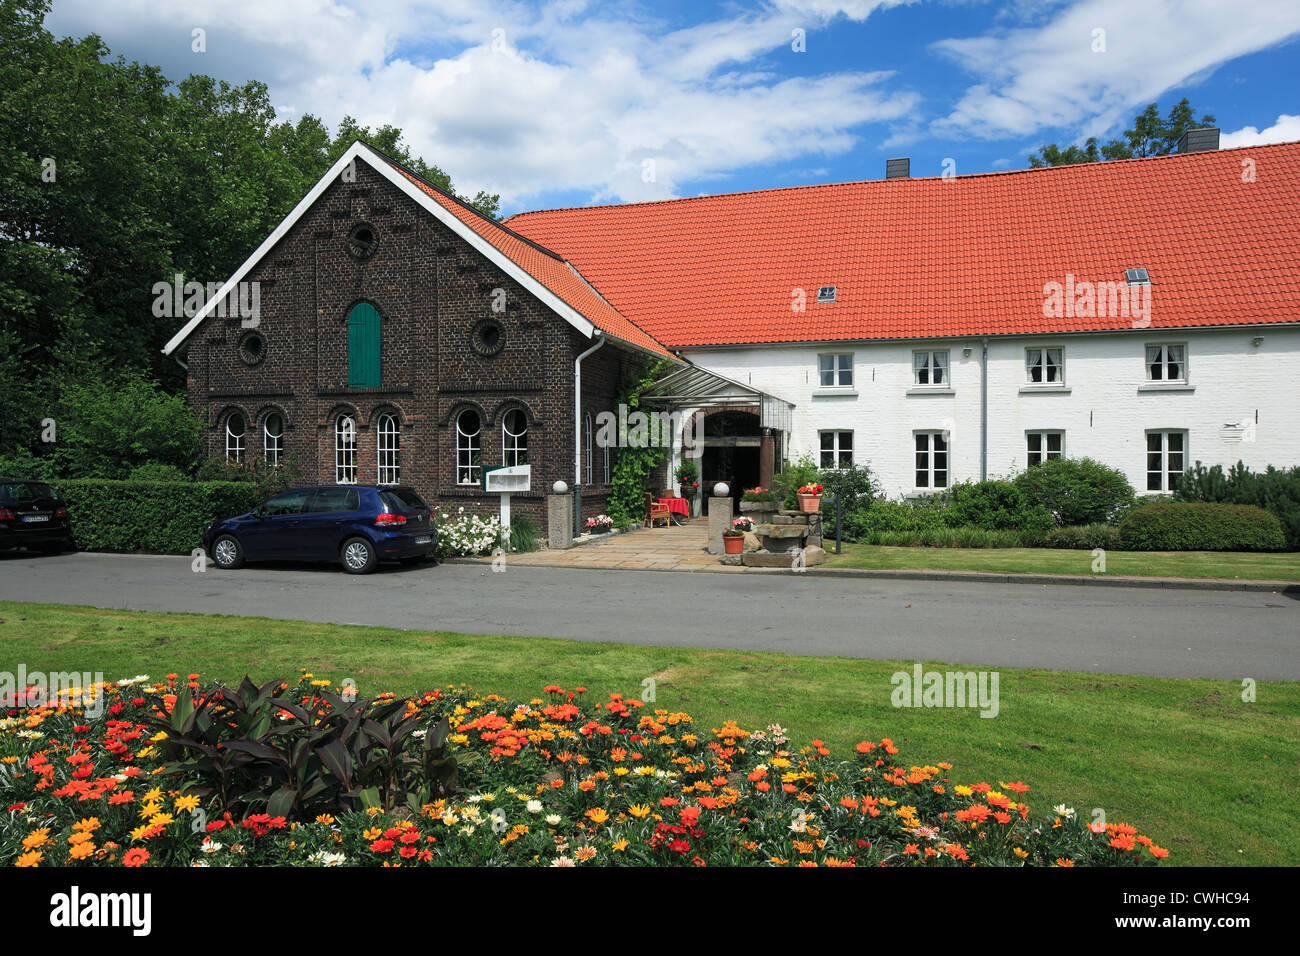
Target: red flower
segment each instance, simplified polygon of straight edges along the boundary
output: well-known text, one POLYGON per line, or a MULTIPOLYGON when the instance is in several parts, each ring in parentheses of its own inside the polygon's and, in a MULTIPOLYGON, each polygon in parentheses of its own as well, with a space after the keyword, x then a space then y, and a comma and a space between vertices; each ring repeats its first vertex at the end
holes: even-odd
POLYGON ((148 851, 142 848, 134 848, 126 852, 123 858, 123 865, 127 867, 141 867, 150 859, 148 851))

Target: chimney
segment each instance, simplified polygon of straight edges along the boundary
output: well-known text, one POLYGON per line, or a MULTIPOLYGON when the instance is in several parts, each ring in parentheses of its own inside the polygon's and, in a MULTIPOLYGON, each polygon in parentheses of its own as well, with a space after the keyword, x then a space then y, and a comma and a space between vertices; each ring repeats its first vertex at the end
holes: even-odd
POLYGON ((1219 149, 1220 128, 1201 128, 1199 129, 1190 129, 1184 132, 1179 140, 1177 148, 1177 153, 1187 153, 1203 151, 1215 151, 1219 149))
POLYGON ((910 178, 910 157, 887 159, 886 166, 886 179, 895 179, 910 178))

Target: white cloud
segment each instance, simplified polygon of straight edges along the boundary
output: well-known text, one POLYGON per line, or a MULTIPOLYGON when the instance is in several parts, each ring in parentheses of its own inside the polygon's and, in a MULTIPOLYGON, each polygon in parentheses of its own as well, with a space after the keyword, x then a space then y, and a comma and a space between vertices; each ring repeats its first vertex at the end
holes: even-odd
POLYGON ((1247 126, 1235 131, 1226 132, 1221 135, 1220 143, 1221 149, 1300 141, 1300 115, 1281 114, 1273 125, 1261 131, 1253 126, 1247 126))
POLYGON ((100 33, 113 51, 160 65, 173 80, 195 71, 233 79, 265 79, 276 102, 316 114, 333 128, 346 113, 368 126, 391 123, 403 130, 413 152, 449 171, 459 190, 500 192, 507 210, 544 191, 571 190, 601 199, 629 201, 672 197, 684 182, 719 178, 747 166, 805 158, 814 162, 852 149, 863 124, 899 120, 920 102, 916 93, 892 89, 888 72, 848 71, 793 77, 783 67, 794 27, 817 30, 839 15, 855 20, 907 0, 781 0, 760 9, 673 31, 634 7, 590 5, 577 0, 533 10, 502 0, 462 0, 434 5, 408 0, 120 0, 62 0, 46 23, 55 33, 100 33), (207 54, 190 53, 191 29, 207 29, 207 54), (645 182, 643 160, 655 160, 654 181, 645 182))
POLYGON ((992 138, 1027 135, 1049 127, 1077 128, 1082 136, 1103 135, 1131 115, 1133 108, 1153 101, 1170 88, 1195 83, 1229 60, 1278 44, 1300 32, 1300 5, 1293 0, 1254 0, 1248 5, 1225 3, 1220 0, 1083 0, 1053 13, 1048 21, 1030 28, 997 29, 978 37, 940 41, 932 47, 973 74, 978 81, 967 89, 951 112, 932 126, 936 134, 992 138), (1094 51, 1102 40, 1105 52, 1094 51))

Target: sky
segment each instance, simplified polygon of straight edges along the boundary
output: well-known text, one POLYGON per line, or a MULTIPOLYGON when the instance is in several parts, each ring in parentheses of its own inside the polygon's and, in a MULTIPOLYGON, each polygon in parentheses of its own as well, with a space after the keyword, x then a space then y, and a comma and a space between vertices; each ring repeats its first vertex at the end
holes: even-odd
POLYGON ((883 178, 886 158, 910 156, 912 176, 1022 169, 1039 145, 1118 137, 1147 103, 1159 102, 1162 113, 1185 96, 1199 115, 1213 114, 1228 147, 1300 140, 1300 3, 1295 0, 773 0, 711 4, 692 0, 515 2, 496 0, 56 0, 45 26, 57 35, 100 34, 114 55, 158 65, 172 81, 197 72, 240 84, 254 78, 267 83, 280 120, 315 114, 333 130, 346 114, 371 127, 389 123, 401 128, 413 152, 448 172, 460 193, 499 192, 504 215, 531 209, 651 200, 797 185, 883 178))

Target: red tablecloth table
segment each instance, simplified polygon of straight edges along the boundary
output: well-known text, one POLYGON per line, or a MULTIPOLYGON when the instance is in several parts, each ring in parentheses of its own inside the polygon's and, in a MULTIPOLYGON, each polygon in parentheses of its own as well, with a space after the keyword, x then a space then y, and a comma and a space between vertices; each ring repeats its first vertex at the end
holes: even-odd
POLYGON ((670 512, 686 517, 690 517, 689 503, 688 499, 681 497, 657 498, 658 503, 667 507, 670 512))

